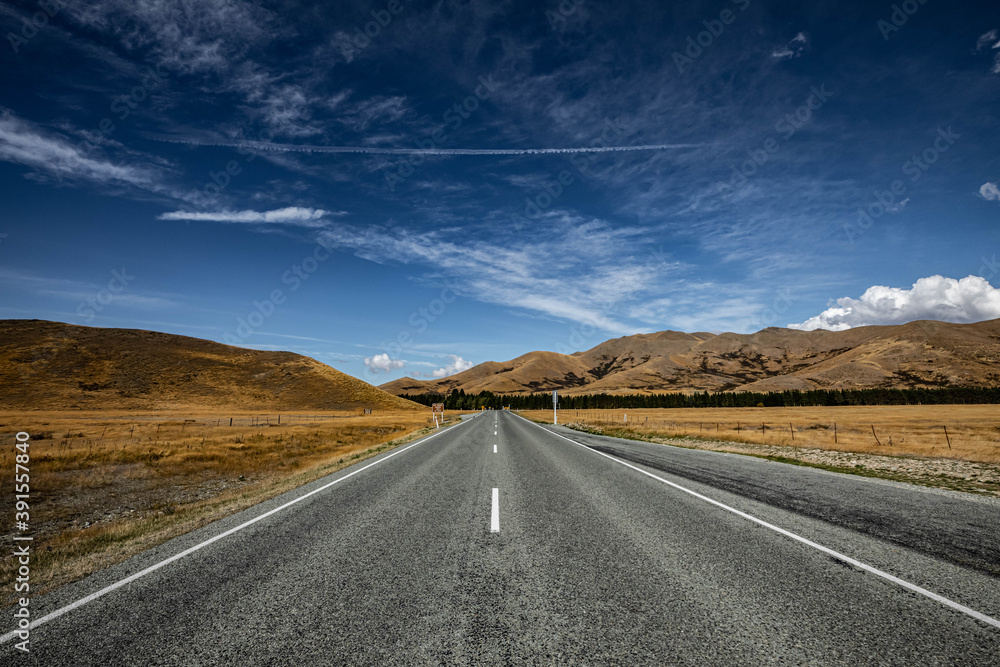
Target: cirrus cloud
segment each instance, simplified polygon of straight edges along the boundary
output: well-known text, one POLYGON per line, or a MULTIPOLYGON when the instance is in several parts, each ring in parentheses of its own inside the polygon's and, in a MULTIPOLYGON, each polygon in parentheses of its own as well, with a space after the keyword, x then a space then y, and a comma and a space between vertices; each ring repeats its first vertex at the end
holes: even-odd
POLYGON ((870 287, 858 299, 843 297, 836 300, 836 305, 801 323, 788 325, 789 328, 804 330, 822 329, 839 331, 861 326, 902 324, 917 320, 936 320, 961 323, 976 322, 1000 317, 1000 289, 994 288, 984 278, 971 275, 959 280, 936 275, 917 280, 910 289, 881 286, 870 287))
POLYGON ((324 223, 320 220, 327 215, 343 215, 347 212, 333 212, 320 209, 297 207, 287 207, 269 211, 257 211, 251 210, 233 211, 227 210, 212 212, 175 211, 161 214, 157 219, 168 220, 207 221, 212 222, 262 224, 284 224, 307 227, 321 227, 324 223))

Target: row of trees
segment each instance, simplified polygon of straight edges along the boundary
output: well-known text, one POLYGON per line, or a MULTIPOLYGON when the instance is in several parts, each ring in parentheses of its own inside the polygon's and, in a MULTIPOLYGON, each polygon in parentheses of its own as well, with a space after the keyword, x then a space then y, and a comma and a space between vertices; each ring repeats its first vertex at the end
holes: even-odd
MULTIPOLYGON (((947 387, 922 389, 868 389, 796 390, 763 393, 753 392, 707 392, 646 395, 633 394, 629 395, 591 394, 559 397, 559 408, 564 409, 609 409, 730 407, 833 406, 910 405, 933 404, 1000 404, 1000 387, 979 388, 973 387, 947 387)), ((487 391, 476 394, 466 394, 464 390, 455 389, 449 394, 405 394, 401 397, 423 404, 444 403, 446 410, 477 410, 483 407, 498 409, 505 407, 517 410, 535 410, 552 408, 552 392, 518 395, 504 395, 487 391)))

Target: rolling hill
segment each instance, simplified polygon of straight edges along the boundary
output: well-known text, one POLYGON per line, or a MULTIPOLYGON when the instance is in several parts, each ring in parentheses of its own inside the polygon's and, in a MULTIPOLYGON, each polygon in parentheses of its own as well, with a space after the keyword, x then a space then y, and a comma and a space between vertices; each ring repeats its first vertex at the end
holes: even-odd
POLYGON ((918 321, 903 325, 860 327, 838 332, 768 328, 753 334, 657 332, 612 339, 586 351, 568 355, 549 352, 532 352, 506 362, 487 362, 450 377, 426 381, 404 378, 383 384, 379 387, 393 394, 447 393, 456 388, 467 392, 522 393, 557 390, 567 395, 597 393, 651 393, 710 390, 780 391, 788 389, 977 386, 1000 386, 1000 319, 971 324, 918 321))
POLYGON ((366 407, 388 410, 425 409, 303 355, 287 352, 254 351, 195 338, 141 330, 95 328, 38 320, 0 320, 0 406, 21 409, 162 409, 185 406, 222 407, 249 410, 337 410, 366 407))

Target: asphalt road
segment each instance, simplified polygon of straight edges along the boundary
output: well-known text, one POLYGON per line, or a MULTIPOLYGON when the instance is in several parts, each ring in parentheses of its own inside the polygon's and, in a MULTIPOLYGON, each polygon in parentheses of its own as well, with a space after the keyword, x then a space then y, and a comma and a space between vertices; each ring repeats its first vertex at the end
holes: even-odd
POLYGON ((171 542, 31 602, 36 620, 211 539, 218 539, 32 629, 28 655, 8 639, 0 648, 1 664, 70 665, 279 665, 371 664, 1000 665, 999 601, 1000 504, 976 498, 727 455, 603 438, 530 423, 513 414, 490 412, 406 448, 396 449, 171 542), (274 512, 310 491, 311 496, 274 512))

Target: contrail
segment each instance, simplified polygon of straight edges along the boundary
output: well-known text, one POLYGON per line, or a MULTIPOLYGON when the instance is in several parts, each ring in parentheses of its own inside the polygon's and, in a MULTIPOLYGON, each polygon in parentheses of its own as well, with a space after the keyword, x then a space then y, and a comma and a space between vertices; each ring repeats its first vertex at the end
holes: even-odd
POLYGON ((491 156, 553 154, 624 152, 664 150, 704 147, 702 143, 684 144, 652 144, 646 145, 549 148, 488 149, 446 148, 395 148, 348 146, 302 145, 252 141, 230 142, 208 142, 184 140, 156 139, 165 142, 210 147, 250 148, 263 151, 317 153, 391 155, 486 155, 491 156))

